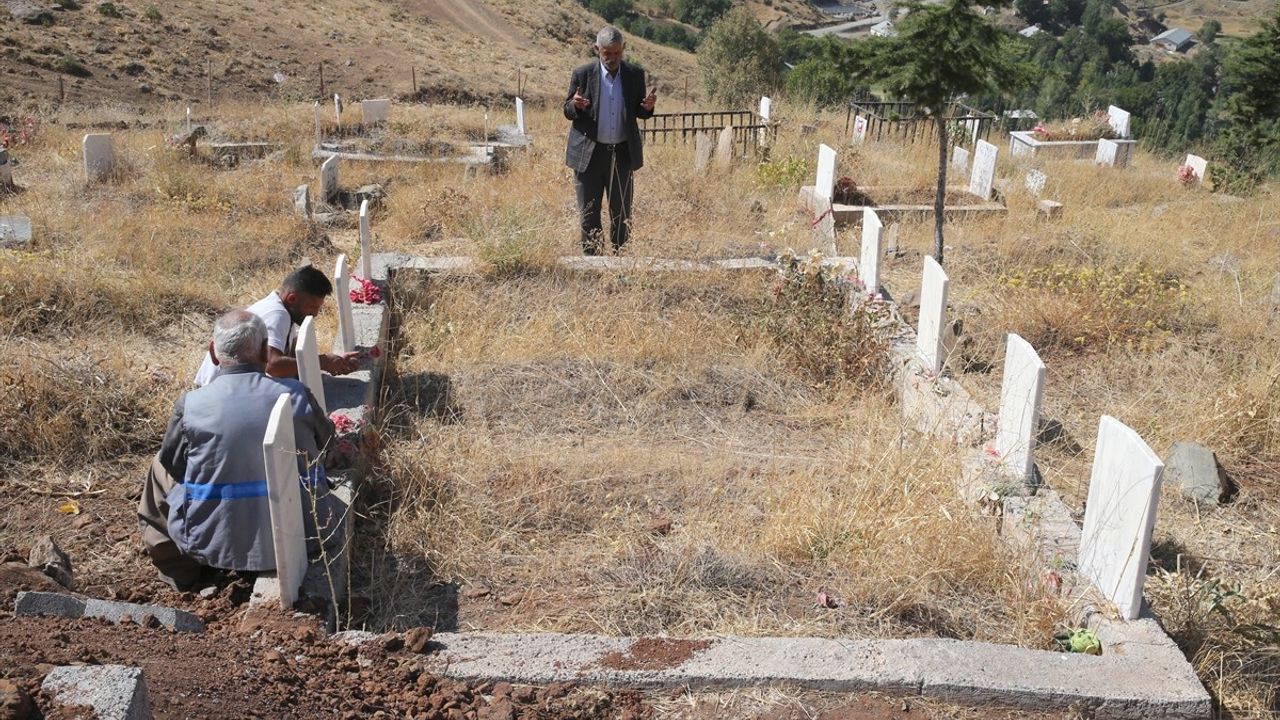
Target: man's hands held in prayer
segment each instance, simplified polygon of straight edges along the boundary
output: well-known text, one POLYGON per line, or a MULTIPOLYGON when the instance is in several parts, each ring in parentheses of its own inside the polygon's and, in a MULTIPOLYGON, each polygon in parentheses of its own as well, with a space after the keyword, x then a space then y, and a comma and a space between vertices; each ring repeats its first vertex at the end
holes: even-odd
POLYGON ((644 99, 641 104, 642 108, 646 111, 653 111, 656 104, 657 95, 656 94, 656 90, 651 89, 648 95, 644 99))
POLYGON ((574 108, 579 111, 585 110, 590 104, 590 100, 582 95, 583 89, 579 87, 575 91, 572 101, 574 108))
POLYGON ((332 375, 343 375, 348 374, 358 369, 361 355, 359 351, 340 354, 321 354, 319 358, 322 370, 332 375))

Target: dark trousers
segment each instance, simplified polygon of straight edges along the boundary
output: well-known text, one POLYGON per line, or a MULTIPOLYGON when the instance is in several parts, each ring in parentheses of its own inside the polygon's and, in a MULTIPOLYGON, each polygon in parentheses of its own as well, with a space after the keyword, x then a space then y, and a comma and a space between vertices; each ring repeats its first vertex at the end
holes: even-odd
POLYGON ((602 200, 607 192, 610 214, 610 239, 614 250, 618 252, 627 240, 631 216, 633 189, 631 160, 626 143, 613 146, 596 144, 586 171, 575 172, 575 189, 580 221, 582 247, 586 255, 598 255, 601 251, 602 224, 601 220, 602 200))

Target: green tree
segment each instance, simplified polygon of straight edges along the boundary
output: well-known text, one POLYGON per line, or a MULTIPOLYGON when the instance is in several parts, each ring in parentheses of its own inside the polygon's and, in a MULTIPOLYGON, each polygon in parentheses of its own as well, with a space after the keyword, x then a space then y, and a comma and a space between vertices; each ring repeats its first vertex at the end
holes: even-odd
POLYGON ((898 36, 884 42, 881 50, 870 59, 870 75, 893 97, 912 102, 932 116, 935 125, 939 160, 935 201, 934 258, 943 263, 944 247, 943 230, 948 153, 946 109, 949 101, 961 95, 1001 94, 1011 89, 1021 72, 1011 53, 1012 36, 997 28, 975 10, 976 0, 948 0, 942 5, 912 4, 910 13, 897 24, 898 36))
POLYGON ((592 12, 600 16, 608 22, 613 22, 623 15, 632 11, 633 7, 632 0, 579 0, 583 5, 592 12))
POLYGON ((1215 144, 1213 173, 1214 187, 1234 192, 1252 190, 1269 172, 1275 172, 1280 164, 1280 9, 1275 16, 1264 22, 1260 31, 1234 45, 1227 54, 1223 64, 1220 97, 1222 131, 1215 144))
POLYGON ((680 21, 695 25, 699 27, 706 28, 726 13, 731 8, 731 0, 676 0, 675 15, 680 21))
POLYGON ((1204 46, 1209 46, 1216 43, 1216 39, 1222 28, 1221 23, 1215 19, 1209 19, 1204 22, 1197 33, 1197 40, 1204 46))
POLYGON ((697 52, 698 62, 706 92, 711 99, 732 106, 745 106, 761 94, 771 93, 781 85, 783 69, 782 53, 776 38, 762 27, 746 8, 735 8, 716 21, 705 33, 697 52))

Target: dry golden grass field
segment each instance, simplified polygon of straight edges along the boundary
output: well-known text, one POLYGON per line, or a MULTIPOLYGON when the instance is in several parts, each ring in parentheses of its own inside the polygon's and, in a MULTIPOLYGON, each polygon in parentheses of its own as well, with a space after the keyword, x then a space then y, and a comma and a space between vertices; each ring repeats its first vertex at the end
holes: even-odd
MULTIPOLYGON (((529 118, 536 144, 503 174, 467 178, 458 165, 343 164, 343 187, 380 182, 389 198, 373 219, 376 247, 427 255, 474 255, 483 272, 396 290, 402 321, 397 372, 387 387, 386 444, 373 478, 355 559, 373 608, 363 621, 378 629, 432 621, 467 628, 692 634, 714 633, 964 637, 1044 647, 1066 613, 1025 577, 1026 562, 1000 545, 986 518, 953 495, 957 454, 906 431, 887 387, 862 377, 816 382, 770 331, 772 276, 579 275, 551 269, 551 258, 576 252, 571 181, 563 162, 564 123, 554 111, 538 110, 529 118), (819 591, 841 598, 841 608, 815 608, 819 591)), ((1280 213, 1271 187, 1245 200, 1180 187, 1174 161, 1139 153, 1128 170, 1050 163, 1047 195, 1067 205, 1060 221, 1040 223, 1016 168, 1003 158, 998 175, 1009 177, 1008 216, 947 226, 952 315, 964 319, 964 332, 948 366, 985 406, 995 409, 1005 332, 1017 332, 1036 345, 1049 368, 1044 414, 1060 428, 1038 450, 1043 479, 1078 506, 1084 496, 1098 415, 1107 412, 1134 427, 1162 456, 1176 440, 1197 440, 1214 449, 1239 491, 1228 505, 1210 510, 1164 494, 1147 588, 1159 619, 1187 652, 1226 717, 1275 717, 1280 679, 1280 480, 1280 365, 1276 338, 1280 213)), ((290 189, 316 180, 310 103, 222 104, 209 120, 214 137, 277 141, 278 153, 228 170, 184 158, 163 139, 180 124, 177 111, 138 119, 122 107, 73 114, 32 106, 41 126, 30 142, 14 148, 20 193, 0 198, 0 215, 28 214, 37 230, 32 247, 0 255, 0 550, 20 549, 36 531, 52 531, 76 559, 81 591, 161 596, 132 534, 132 500, 174 398, 189 384, 215 312, 259 298, 303 258, 330 269, 338 252, 359 255, 354 226, 315 228, 292 215, 290 189), (123 168, 110 184, 85 186, 73 122, 139 119, 147 127, 114 133, 123 168), (58 511, 71 497, 80 514, 58 511)), ((761 256, 813 245, 797 186, 810 181, 818 142, 841 147, 839 171, 862 186, 929 185, 935 154, 927 147, 842 147, 842 119, 784 105, 772 156, 699 175, 686 146, 651 147, 637 180, 636 231, 627 255, 690 258, 761 256)), ((512 117, 510 109, 396 107, 391 131, 426 142, 462 142, 512 117)), ((897 230, 903 253, 886 263, 886 285, 898 297, 916 288, 933 226, 909 221, 897 230)), ((841 253, 856 254, 856 229, 838 237, 841 253)), ((332 310, 320 315, 322 344, 333 336, 332 310)))

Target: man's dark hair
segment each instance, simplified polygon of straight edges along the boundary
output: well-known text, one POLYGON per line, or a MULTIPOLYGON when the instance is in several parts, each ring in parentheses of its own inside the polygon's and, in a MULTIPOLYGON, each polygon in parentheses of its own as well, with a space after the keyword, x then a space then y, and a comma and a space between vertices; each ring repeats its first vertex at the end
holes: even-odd
POLYGON ((292 291, 299 292, 316 297, 328 297, 333 291, 333 285, 323 272, 310 265, 297 268, 285 278, 281 285, 282 294, 292 291))

